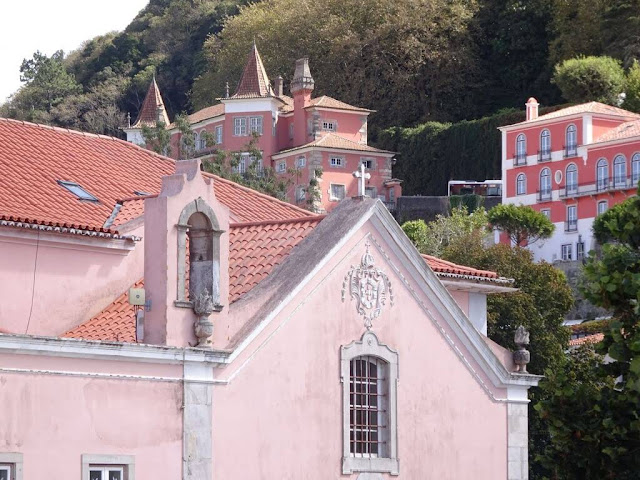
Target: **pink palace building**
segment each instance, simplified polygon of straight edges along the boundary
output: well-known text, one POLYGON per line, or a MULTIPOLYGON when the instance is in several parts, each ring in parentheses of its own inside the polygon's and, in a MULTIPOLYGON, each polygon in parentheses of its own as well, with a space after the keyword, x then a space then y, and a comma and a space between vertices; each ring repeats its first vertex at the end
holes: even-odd
POLYGON ((364 186, 326 215, 319 215, 201 171, 199 159, 175 161, 119 139, 0 119, 0 480, 224 480, 431 479, 522 480, 528 478, 528 391, 541 377, 517 370, 511 352, 487 338, 486 295, 514 291, 510 279, 420 255, 380 200, 364 196, 364 186))
POLYGON ((537 260, 556 261, 581 260, 594 246, 592 227, 594 218, 616 204, 635 194, 640 176, 640 115, 615 107, 595 102, 576 105, 539 116, 537 99, 531 98, 526 102, 526 121, 502 127, 502 156, 503 202, 528 205, 548 216, 555 225, 555 232, 550 239, 538 242, 530 247, 537 260))
MULTIPOLYGON (((321 212, 331 211, 341 199, 357 195, 357 183, 352 174, 363 163, 367 169, 366 195, 372 198, 379 198, 392 209, 401 193, 400 181, 391 177, 394 153, 367 146, 367 119, 372 110, 353 106, 328 96, 312 97, 314 83, 307 57, 296 61, 294 77, 290 83, 291 97, 284 94, 282 77, 278 77, 272 87, 258 51, 254 43, 235 94, 220 99, 219 103, 196 112, 187 117, 196 135, 195 151, 188 154, 205 160, 220 151, 240 153, 238 173, 244 173, 256 162, 255 168, 271 167, 279 176, 285 176, 292 182, 286 197, 289 202, 321 212), (310 205, 309 182, 319 171, 319 199, 310 205), (254 135, 258 136, 255 147, 262 153, 260 159, 246 150, 254 135), (207 132, 216 145, 209 146, 203 132, 207 132)), ((168 119, 160 91, 154 78, 135 123, 125 130, 129 141, 143 146, 142 125, 155 125, 157 121, 163 122, 171 132, 170 156, 176 159, 181 157, 181 133, 168 119)))

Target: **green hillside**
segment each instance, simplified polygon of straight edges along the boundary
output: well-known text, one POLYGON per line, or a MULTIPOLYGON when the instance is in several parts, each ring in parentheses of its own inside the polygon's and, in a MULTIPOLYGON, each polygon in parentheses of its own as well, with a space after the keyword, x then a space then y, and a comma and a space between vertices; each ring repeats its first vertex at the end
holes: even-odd
POLYGON ((556 63, 581 55, 610 55, 629 68, 640 53, 640 0, 592 0, 586 9, 583 0, 290 0, 152 0, 124 30, 87 40, 77 51, 47 57, 37 54, 22 65, 23 86, 0 111, 4 116, 119 136, 129 113, 134 119, 154 72, 171 117, 212 104, 224 93, 226 82, 235 87, 252 42, 256 41, 270 76, 283 75, 287 90, 295 59, 308 55, 316 84, 316 95, 327 94, 377 111, 370 119, 370 141, 402 152, 395 175, 406 180, 407 193, 439 194, 449 176, 482 178, 499 176, 495 127, 503 120, 493 114, 504 109, 523 109, 524 100, 533 95, 546 107, 565 102, 551 79, 556 63), (434 169, 438 174, 412 186, 420 176, 409 178, 407 171, 434 169), (411 146, 418 131, 427 143, 418 150, 411 146))

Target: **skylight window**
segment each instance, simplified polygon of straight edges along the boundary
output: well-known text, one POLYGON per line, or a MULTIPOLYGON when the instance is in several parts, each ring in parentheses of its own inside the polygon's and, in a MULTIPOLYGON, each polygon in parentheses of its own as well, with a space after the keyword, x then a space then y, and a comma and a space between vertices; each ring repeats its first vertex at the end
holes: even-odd
POLYGON ((98 202, 98 199, 83 188, 78 184, 74 182, 62 181, 58 181, 59 185, 60 185, 76 196, 78 199, 87 201, 98 202))
POLYGON ((137 196, 148 196, 152 194, 142 191, 137 191, 137 190, 133 193, 137 196))

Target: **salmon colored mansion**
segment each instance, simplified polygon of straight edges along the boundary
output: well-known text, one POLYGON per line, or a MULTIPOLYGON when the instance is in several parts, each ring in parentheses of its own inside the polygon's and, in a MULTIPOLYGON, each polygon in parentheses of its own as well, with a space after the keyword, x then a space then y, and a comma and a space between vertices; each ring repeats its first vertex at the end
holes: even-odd
MULTIPOLYGON (((514 292, 512 280, 419 254, 380 199, 366 196, 366 182, 350 183, 345 198, 324 216, 201 171, 200 159, 174 160, 118 139, 0 118, 0 473, 0 480, 231 480, 349 480, 428 479, 523 480, 528 478, 528 392, 541 378, 526 371, 528 334, 518 331, 520 351, 511 352, 487 338, 487 295, 514 292)), ((299 106, 304 117, 334 118, 343 126, 351 114, 363 128, 363 114, 299 106)), ((244 109, 249 101, 280 109, 280 97, 268 95, 257 98, 224 100, 224 107, 244 109)), ((364 146, 354 133, 353 150, 343 149, 345 172, 357 166, 364 146)), ((325 161, 335 150, 306 146, 285 158, 304 154, 307 161, 325 161)), ((229 128, 237 114, 252 112, 224 113, 223 128, 229 128)), ((279 120, 299 131, 296 115, 279 120)), ((264 129, 265 152, 274 138, 264 129)), ((309 83, 303 83, 302 105, 306 104, 309 83)), ((378 153, 372 159, 388 162, 390 155, 378 153)), ((317 143, 336 134, 323 133, 317 143)))
POLYGON ((342 199, 357 195, 357 180, 352 174, 359 169, 361 164, 365 165, 367 175, 365 194, 372 198, 378 198, 392 208, 401 194, 401 182, 391 176, 394 153, 367 146, 367 120, 372 110, 353 106, 328 96, 312 97, 315 83, 310 71, 308 59, 304 58, 296 62, 294 75, 290 83, 291 96, 283 94, 283 77, 278 77, 272 86, 257 48, 254 43, 235 93, 219 99, 219 103, 189 115, 188 120, 195 135, 195 145, 187 151, 181 147, 182 135, 176 125, 170 123, 159 88, 153 79, 136 121, 126 131, 128 141, 145 146, 142 130, 143 125, 151 126, 160 121, 171 131, 170 156, 176 159, 195 156, 204 160, 209 159, 220 151, 235 152, 239 157, 236 172, 244 175, 252 168, 259 172, 266 167, 273 169, 277 176, 286 178, 290 184, 286 195, 288 202, 319 212, 331 211, 342 199), (317 188, 317 197, 312 195, 309 188, 317 188), (318 187, 313 187, 312 179, 318 179, 318 187))

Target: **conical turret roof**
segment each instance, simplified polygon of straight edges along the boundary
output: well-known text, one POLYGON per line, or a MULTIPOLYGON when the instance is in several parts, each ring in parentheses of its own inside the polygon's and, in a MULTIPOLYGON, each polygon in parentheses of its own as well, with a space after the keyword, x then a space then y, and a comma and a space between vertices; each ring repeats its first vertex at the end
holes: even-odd
POLYGON ((148 90, 137 119, 131 128, 141 128, 142 125, 155 126, 157 121, 162 121, 167 127, 170 123, 156 80, 154 76, 148 90))
POLYGON ((275 96, 259 53, 255 43, 254 43, 243 72, 242 76, 235 93, 231 98, 251 98, 275 96))

